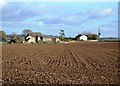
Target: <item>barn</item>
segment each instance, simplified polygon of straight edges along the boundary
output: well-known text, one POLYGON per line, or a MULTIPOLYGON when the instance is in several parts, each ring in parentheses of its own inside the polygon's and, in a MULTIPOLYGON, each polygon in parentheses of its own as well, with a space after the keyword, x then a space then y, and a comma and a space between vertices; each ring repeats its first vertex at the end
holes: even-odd
POLYGON ((41 36, 43 37, 43 41, 50 42, 55 42, 53 43, 58 42, 60 41, 59 37, 56 36, 46 35, 41 36))

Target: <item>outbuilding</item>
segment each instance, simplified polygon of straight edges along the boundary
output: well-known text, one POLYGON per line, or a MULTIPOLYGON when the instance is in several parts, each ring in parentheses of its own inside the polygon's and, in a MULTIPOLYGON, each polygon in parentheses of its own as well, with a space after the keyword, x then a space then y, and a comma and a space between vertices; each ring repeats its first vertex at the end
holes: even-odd
POLYGON ((51 42, 55 43, 60 41, 59 37, 55 36, 45 35, 38 35, 34 33, 30 33, 25 37, 25 41, 27 41, 27 43, 37 43, 41 40, 47 42, 51 42))
POLYGON ((60 41, 59 37, 55 36, 45 35, 41 36, 43 37, 43 41, 50 42, 51 42, 55 43, 60 41))

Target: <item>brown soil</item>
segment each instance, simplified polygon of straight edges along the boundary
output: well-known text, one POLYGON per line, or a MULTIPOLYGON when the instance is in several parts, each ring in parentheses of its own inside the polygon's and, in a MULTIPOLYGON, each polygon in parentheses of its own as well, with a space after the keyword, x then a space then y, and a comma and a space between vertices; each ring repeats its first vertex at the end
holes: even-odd
POLYGON ((3 62, 2 69, 2 73, 3 83, 6 84, 116 84, 119 82, 118 79, 118 43, 101 43, 99 44, 91 42, 79 42, 79 43, 59 44, 19 44, 3 45, 2 48, 2 57, 3 62))

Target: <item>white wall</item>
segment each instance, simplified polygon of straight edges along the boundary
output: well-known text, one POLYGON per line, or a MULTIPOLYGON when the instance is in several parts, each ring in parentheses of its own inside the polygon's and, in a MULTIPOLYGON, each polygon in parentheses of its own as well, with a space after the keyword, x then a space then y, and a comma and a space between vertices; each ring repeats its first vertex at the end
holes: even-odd
MULTIPOLYGON (((43 38, 43 41, 52 41, 52 38, 43 38)), ((56 42, 59 42, 61 40, 58 38, 56 38, 56 42)))
POLYGON ((52 41, 52 38, 43 38, 43 41, 52 41))
POLYGON ((87 40, 87 36, 83 35, 81 37, 80 35, 80 40, 88 41, 87 40))
POLYGON ((31 42, 35 43, 35 37, 30 36, 26 37, 31 39, 28 40, 28 43, 32 43, 31 42))

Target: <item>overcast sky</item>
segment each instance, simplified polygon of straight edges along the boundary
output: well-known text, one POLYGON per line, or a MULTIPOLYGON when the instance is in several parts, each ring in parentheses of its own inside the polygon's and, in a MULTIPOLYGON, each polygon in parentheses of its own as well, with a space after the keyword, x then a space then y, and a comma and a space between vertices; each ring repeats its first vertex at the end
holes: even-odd
POLYGON ((0 18, 1 25, 0 28, 1 29, 5 31, 6 31, 6 33, 10 34, 13 32, 17 33, 18 34, 22 33, 22 30, 25 29, 31 29, 32 31, 36 31, 40 32, 44 34, 53 35, 59 35, 59 32, 62 28, 65 32, 65 35, 68 37, 75 37, 77 34, 82 33, 90 32, 93 33, 97 33, 98 26, 99 28, 100 26, 101 36, 102 37, 117 37, 118 35, 118 3, 116 2, 7 2, 3 0, 2 1, 0 4, 0 8, 2 9, 0 12, 1 15, 2 13, 2 18, 0 18))

